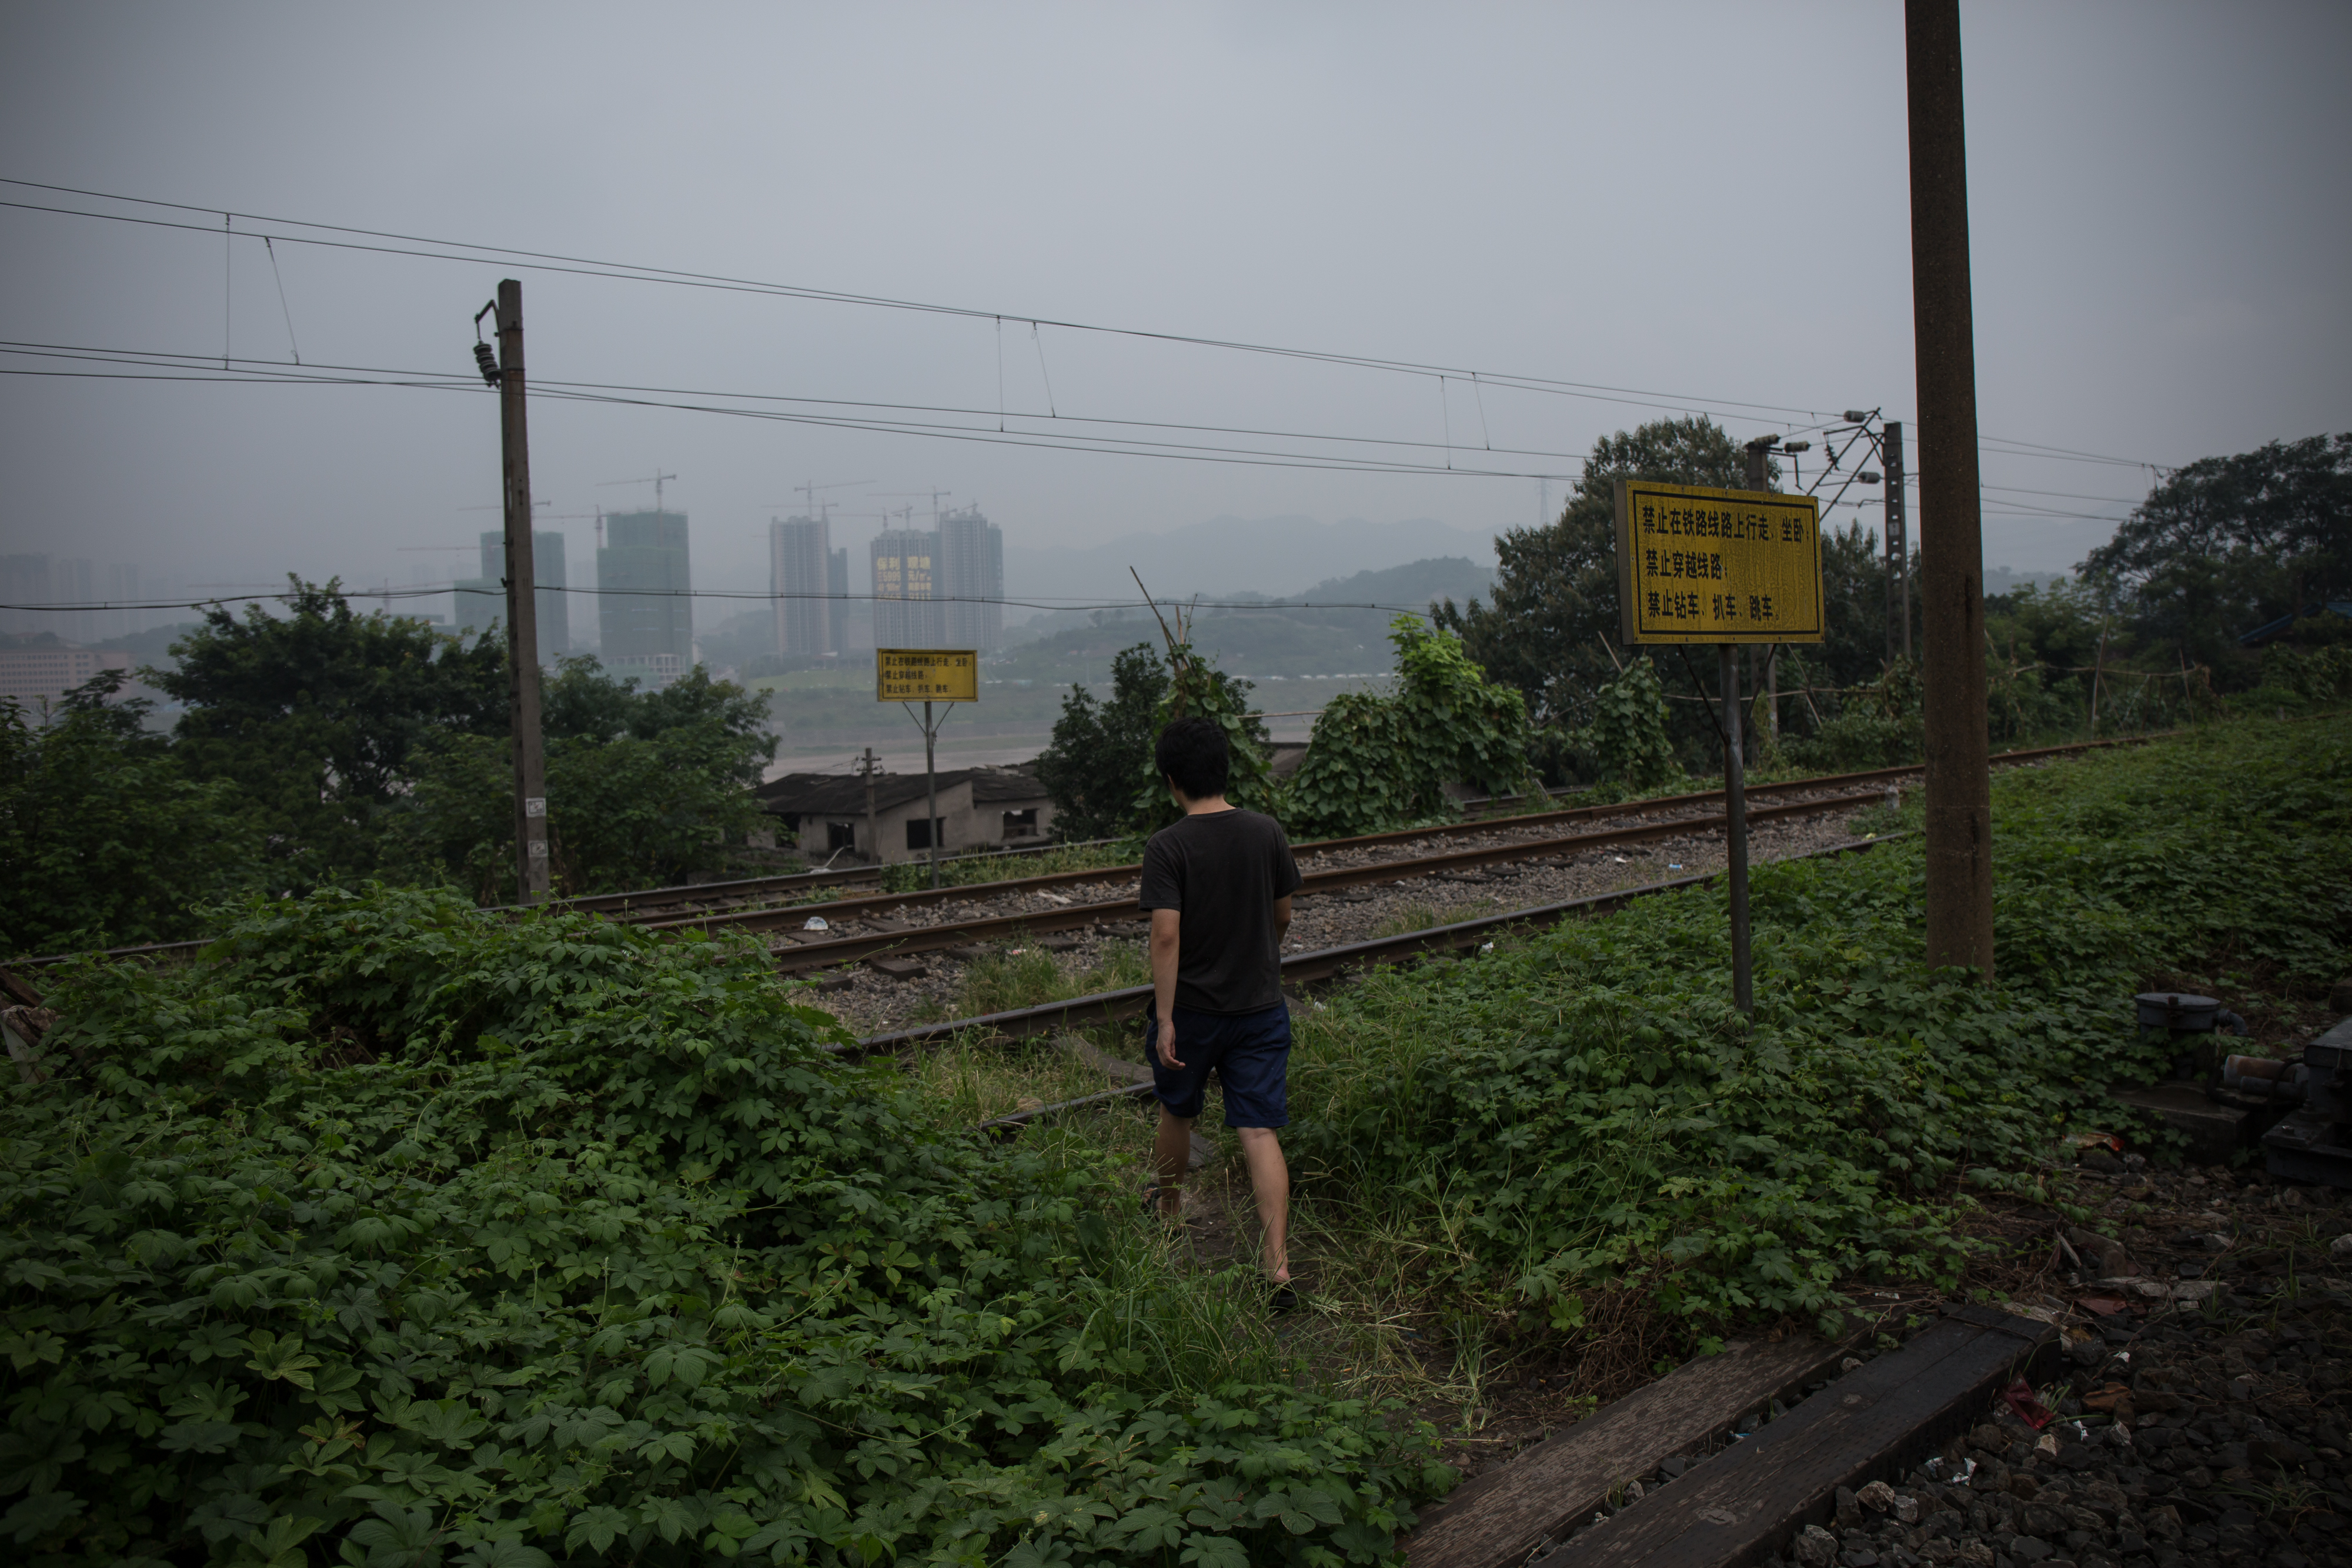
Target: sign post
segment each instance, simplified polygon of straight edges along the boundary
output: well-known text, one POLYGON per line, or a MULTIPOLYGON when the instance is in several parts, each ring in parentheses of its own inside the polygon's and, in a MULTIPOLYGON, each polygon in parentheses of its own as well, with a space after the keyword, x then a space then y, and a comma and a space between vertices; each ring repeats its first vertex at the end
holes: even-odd
MULTIPOLYGON (((926 837, 930 864, 929 886, 938 888, 940 829, 936 796, 934 705, 979 701, 977 650, 877 649, 877 701, 902 703, 912 717, 911 701, 920 699, 924 705, 920 725, 926 744, 927 820, 926 837)), ((877 841, 874 847, 878 864, 881 852, 877 841)))
POLYGON ((1626 643, 1717 644, 1718 656, 1727 834, 1727 878, 1735 1003, 1742 1012, 1753 1011, 1753 978, 1748 902, 1748 862, 1738 646, 1823 641, 1824 617, 1818 502, 1815 497, 1756 490, 1740 491, 1619 479, 1615 487, 1622 637, 1626 643))

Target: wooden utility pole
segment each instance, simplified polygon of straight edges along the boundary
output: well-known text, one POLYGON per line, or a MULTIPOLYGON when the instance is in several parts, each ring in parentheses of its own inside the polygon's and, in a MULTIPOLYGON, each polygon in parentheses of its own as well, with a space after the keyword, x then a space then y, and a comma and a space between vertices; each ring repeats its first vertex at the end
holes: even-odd
POLYGON ((547 896, 551 884, 541 716, 541 673, 537 656, 535 580, 526 414, 521 292, 519 279, 499 282, 496 304, 504 477, 504 554, 509 636, 509 690, 520 902, 532 904, 547 896))
POLYGON ((1990 981, 1994 972, 1987 699, 1984 665, 1980 502, 1958 0, 1906 0, 1906 28, 1916 352, 1921 452, 1926 755, 1926 956, 1930 966, 1970 967, 1990 981))

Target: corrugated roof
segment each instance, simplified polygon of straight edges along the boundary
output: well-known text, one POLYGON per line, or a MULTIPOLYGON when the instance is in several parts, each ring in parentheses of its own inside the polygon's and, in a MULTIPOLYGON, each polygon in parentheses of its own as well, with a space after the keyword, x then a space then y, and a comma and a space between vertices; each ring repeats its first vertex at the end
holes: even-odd
MULTIPOLYGON (((789 774, 759 786, 754 792, 765 810, 774 814, 808 815, 862 815, 866 807, 866 780, 855 776, 809 773, 789 774)), ((940 793, 970 781, 975 804, 1027 801, 1044 802, 1048 796, 1035 776, 1024 770, 985 768, 940 770, 935 779, 940 793)), ((883 774, 875 779, 875 808, 879 812, 921 800, 928 788, 923 774, 883 774)))

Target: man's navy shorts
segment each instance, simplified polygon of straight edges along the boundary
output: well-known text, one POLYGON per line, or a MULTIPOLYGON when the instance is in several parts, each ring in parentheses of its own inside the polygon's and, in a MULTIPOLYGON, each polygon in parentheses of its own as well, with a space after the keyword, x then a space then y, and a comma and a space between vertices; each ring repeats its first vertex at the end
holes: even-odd
POLYGON ((1202 1113, 1209 1074, 1214 1069, 1223 1092, 1225 1126, 1238 1128, 1279 1128, 1286 1125, 1286 1071, 1292 1040, 1288 1007, 1280 1005, 1247 1014, 1221 1014, 1175 1008, 1176 1054, 1186 1065, 1171 1070, 1163 1063, 1157 1049, 1158 1019, 1148 1013, 1145 1024, 1145 1055, 1152 1069, 1157 1097, 1171 1114, 1187 1120, 1202 1113))

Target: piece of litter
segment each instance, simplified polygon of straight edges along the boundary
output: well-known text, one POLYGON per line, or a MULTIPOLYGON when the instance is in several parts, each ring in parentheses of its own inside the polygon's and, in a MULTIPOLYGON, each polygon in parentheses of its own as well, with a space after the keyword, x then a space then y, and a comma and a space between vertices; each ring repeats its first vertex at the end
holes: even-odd
POLYGON ((1495 942, 1489 941, 1481 946, 1477 950, 1480 954, 1490 953, 1495 949, 1495 942))
POLYGON ((1617 855, 1614 859, 1614 863, 1628 863, 1626 857, 1617 855))
POLYGON ((2014 1414, 2034 1429, 2039 1430, 2048 1425, 2055 1414, 2041 1402, 2032 1385, 2021 1376, 2002 1391, 2002 1398, 2014 1414))
POLYGON ((1668 869, 1677 870, 1684 869, 1681 862, 1670 862, 1668 869))
POLYGON ((829 929, 828 924, 822 916, 811 916, 804 923, 803 929, 809 931, 824 931, 829 929))
POLYGON ((2035 1445, 2036 1451, 2054 1458, 2060 1449, 2056 1434, 2045 1433, 2035 1445))

